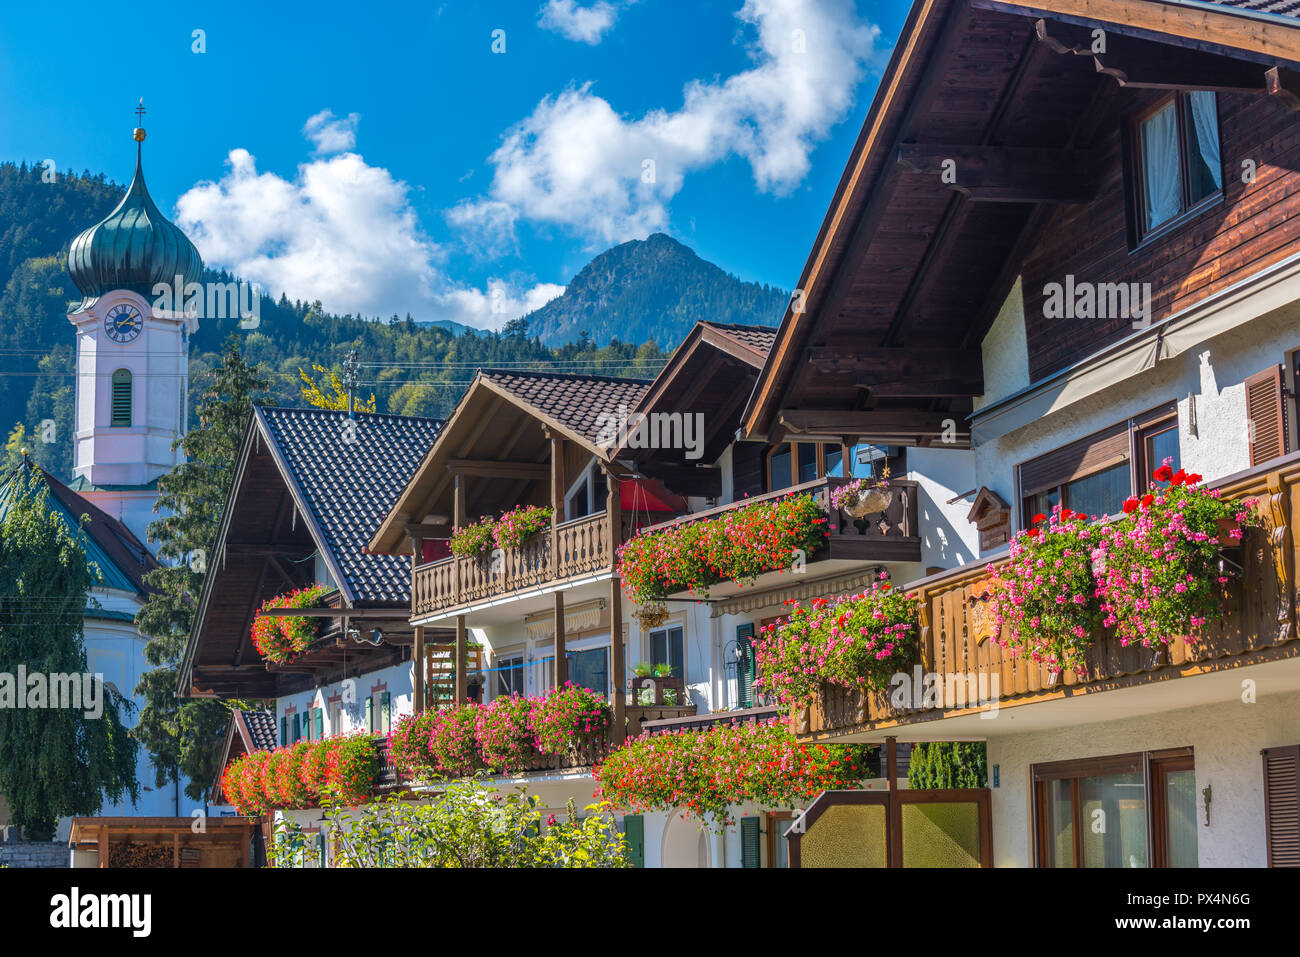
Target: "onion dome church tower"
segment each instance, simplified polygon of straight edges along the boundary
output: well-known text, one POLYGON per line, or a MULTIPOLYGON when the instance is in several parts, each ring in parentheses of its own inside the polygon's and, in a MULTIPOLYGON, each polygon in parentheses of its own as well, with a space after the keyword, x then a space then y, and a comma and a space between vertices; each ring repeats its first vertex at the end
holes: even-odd
POLYGON ((187 420, 188 350, 189 320, 172 305, 185 299, 185 286, 201 282, 203 265, 199 253, 183 232, 163 216, 147 191, 142 166, 144 128, 134 129, 138 157, 134 176, 124 198, 106 218, 78 235, 70 246, 68 270, 83 299, 67 317, 76 329, 77 357, 73 481, 71 488, 127 526, 143 542, 156 494, 156 480, 184 458, 173 445, 184 432, 187 420))

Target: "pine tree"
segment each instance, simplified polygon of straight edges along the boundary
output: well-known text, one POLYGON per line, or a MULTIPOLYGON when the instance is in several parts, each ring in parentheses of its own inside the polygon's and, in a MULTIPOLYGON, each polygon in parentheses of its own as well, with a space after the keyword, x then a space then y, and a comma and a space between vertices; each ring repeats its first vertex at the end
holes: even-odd
POLYGON ((83 629, 88 597, 96 578, 86 556, 84 531, 72 532, 48 502, 49 491, 42 472, 26 461, 10 476, 6 513, 0 525, 0 673, 8 679, 0 684, 0 790, 5 796, 13 819, 33 839, 49 839, 60 816, 95 814, 106 800, 139 799, 139 785, 135 778, 136 747, 120 717, 132 707, 115 689, 100 683, 97 690, 103 710, 97 717, 83 687, 80 703, 56 702, 49 685, 38 707, 31 676, 85 676, 88 671, 83 629), (25 688, 17 685, 20 665, 29 677, 25 688), (16 695, 25 695, 24 708, 16 707, 16 695))
POLYGON ((928 744, 913 744, 908 771, 908 787, 914 789, 981 788, 987 787, 987 768, 986 745, 981 742, 936 742, 928 744))
POLYGON ((177 668, 187 642, 210 553, 214 543, 240 446, 254 403, 268 386, 260 366, 250 366, 243 356, 238 337, 232 334, 225 344, 219 366, 213 370, 198 407, 198 426, 177 441, 187 460, 159 479, 159 496, 154 510, 165 514, 148 526, 149 541, 157 544, 162 567, 145 574, 146 582, 156 590, 136 616, 137 627, 149 638, 144 653, 153 669, 145 673, 135 691, 146 700, 135 733, 154 759, 159 787, 175 781, 182 772, 189 778, 185 793, 194 800, 205 799, 216 771, 222 737, 229 721, 229 707, 240 704, 212 699, 177 699, 177 668))

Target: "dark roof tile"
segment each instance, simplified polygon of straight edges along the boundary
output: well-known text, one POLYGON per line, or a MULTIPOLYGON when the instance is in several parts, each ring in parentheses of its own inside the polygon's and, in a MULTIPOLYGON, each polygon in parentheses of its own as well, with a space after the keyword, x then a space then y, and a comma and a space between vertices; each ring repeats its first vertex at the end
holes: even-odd
POLYGON ((380 414, 357 413, 352 421, 343 411, 262 407, 258 408, 272 440, 283 457, 355 600, 403 603, 410 599, 410 558, 397 555, 375 555, 362 552, 433 443, 442 424, 441 420, 380 414))
POLYGON ((650 384, 648 380, 589 375, 483 369, 480 375, 540 412, 554 419, 594 444, 599 441, 601 429, 598 423, 602 413, 618 414, 620 405, 633 410, 650 384))

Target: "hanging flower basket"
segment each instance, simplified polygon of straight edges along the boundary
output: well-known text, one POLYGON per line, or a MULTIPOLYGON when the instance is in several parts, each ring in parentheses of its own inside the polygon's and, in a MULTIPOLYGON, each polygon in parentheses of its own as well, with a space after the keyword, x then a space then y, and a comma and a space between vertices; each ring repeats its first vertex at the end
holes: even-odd
MULTIPOLYGON (((267 661, 279 664, 286 663, 307 649, 319 635, 322 619, 303 616, 259 616, 254 619, 251 638, 258 652, 267 661)), ((331 588, 322 584, 316 584, 266 599, 260 610, 314 607, 331 588)))
POLYGON ((633 617, 637 619, 643 629, 653 629, 663 624, 669 616, 669 611, 663 603, 652 602, 652 603, 639 607, 633 612, 633 617))
POLYGON ((890 488, 887 476, 880 479, 861 478, 832 489, 830 497, 832 505, 856 519, 883 512, 888 509, 894 498, 894 490, 890 488))

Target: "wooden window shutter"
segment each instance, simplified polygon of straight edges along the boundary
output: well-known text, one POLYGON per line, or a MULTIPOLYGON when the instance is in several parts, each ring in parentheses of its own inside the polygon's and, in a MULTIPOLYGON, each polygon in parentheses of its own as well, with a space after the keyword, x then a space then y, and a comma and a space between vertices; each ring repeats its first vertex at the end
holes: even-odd
POLYGON ((624 833, 628 858, 634 868, 644 868, 644 819, 642 815, 625 815, 624 820, 624 833))
POLYGON ((760 819, 756 817, 746 817, 741 819, 741 851, 743 868, 761 868, 760 833, 760 819))
POLYGON ((1245 387, 1249 427, 1251 466, 1261 464, 1284 454, 1286 450, 1287 427, 1282 384, 1282 367, 1278 365, 1246 378, 1245 387))
POLYGON ((1267 860, 1268 867, 1300 867, 1300 745, 1262 749, 1263 763, 1267 860))
POLYGON ((323 725, 323 709, 318 707, 315 711, 315 735, 317 740, 324 738, 323 725))
POLYGON ((737 626, 737 694, 738 702, 742 708, 750 708, 755 706, 754 682, 755 678, 755 659, 752 641, 754 634, 754 626, 751 622, 737 626))
POLYGON ((1029 461, 1020 466, 1021 497, 1041 492, 1123 463, 1129 456, 1129 429, 1126 421, 1029 461))
POLYGON ((280 722, 280 740, 282 745, 287 745, 290 743, 288 739, 288 720, 287 716, 282 716, 280 722))
POLYGON ((366 722, 368 731, 372 733, 375 731, 375 724, 374 701, 373 696, 366 698, 365 713, 366 722))
POLYGON ((293 716, 292 731, 292 741, 295 743, 301 739, 302 734, 301 717, 298 713, 293 716))

